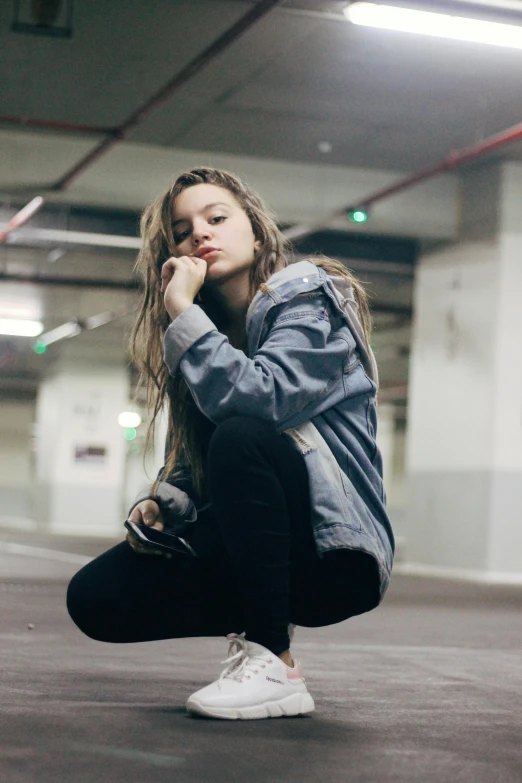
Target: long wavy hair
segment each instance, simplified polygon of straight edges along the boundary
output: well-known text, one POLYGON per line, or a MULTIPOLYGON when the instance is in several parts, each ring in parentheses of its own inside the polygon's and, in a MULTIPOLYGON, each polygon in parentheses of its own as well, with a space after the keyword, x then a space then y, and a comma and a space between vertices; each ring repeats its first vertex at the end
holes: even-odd
MULTIPOLYGON (((236 176, 226 171, 203 167, 192 170, 179 176, 167 191, 146 208, 141 219, 142 246, 134 269, 143 285, 143 293, 136 322, 133 329, 130 342, 131 356, 140 373, 140 385, 145 387, 147 408, 151 413, 146 440, 147 447, 153 441, 156 418, 166 406, 168 410, 168 429, 166 461, 160 479, 165 479, 174 472, 176 464, 182 461, 190 467, 194 487, 200 499, 205 495, 205 485, 203 466, 203 433, 208 430, 208 421, 195 405, 187 385, 179 372, 172 378, 163 359, 163 338, 171 320, 165 308, 161 291, 161 269, 166 260, 176 254, 176 245, 172 230, 172 213, 174 201, 186 188, 205 183, 219 186, 230 192, 248 216, 259 248, 255 254, 249 276, 249 303, 259 289, 275 272, 290 264, 290 247, 261 198, 236 176)), ((344 265, 329 258, 319 257, 309 259, 332 275, 341 275, 352 284, 364 333, 369 344, 371 321, 365 290, 344 265)), ((204 286, 195 300, 214 321, 218 329, 224 329, 223 313, 204 286)), ((156 491, 158 479, 151 490, 156 491)))

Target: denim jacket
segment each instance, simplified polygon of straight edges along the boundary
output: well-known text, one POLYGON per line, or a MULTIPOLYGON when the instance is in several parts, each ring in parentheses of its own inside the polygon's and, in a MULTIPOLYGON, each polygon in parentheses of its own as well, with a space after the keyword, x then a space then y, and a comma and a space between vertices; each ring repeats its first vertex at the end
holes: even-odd
MULTIPOLYGON (((248 309, 246 324, 248 344, 247 354, 234 348, 197 304, 189 307, 171 323, 165 334, 164 357, 171 374, 181 372, 200 411, 216 425, 233 415, 251 415, 271 422, 304 457, 309 479, 311 518, 319 556, 332 549, 358 549, 374 556, 379 568, 382 597, 387 588, 393 560, 394 538, 385 506, 381 456, 375 441, 377 422, 376 412, 377 370, 371 349, 366 348, 352 287, 344 278, 333 276, 307 259, 291 265, 274 274, 258 291, 248 309)), ((190 497, 190 477, 186 466, 178 466, 174 475, 162 482, 156 497, 166 514, 177 518, 179 531, 197 519, 197 511, 190 497)), ((144 492, 134 502, 151 496, 144 492)))

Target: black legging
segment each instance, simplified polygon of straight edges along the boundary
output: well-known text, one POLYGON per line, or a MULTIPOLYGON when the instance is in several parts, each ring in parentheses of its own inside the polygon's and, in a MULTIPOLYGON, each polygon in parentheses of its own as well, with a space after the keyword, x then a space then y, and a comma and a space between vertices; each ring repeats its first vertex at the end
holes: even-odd
POLYGON ((67 603, 70 616, 82 631, 94 639, 111 642, 133 642, 196 636, 212 636, 245 631, 247 637, 278 654, 289 648, 288 623, 312 627, 336 623, 374 608, 379 602, 379 576, 374 558, 358 551, 338 550, 318 558, 311 527, 307 471, 302 457, 286 438, 261 419, 237 416, 217 426, 208 449, 205 471, 213 508, 200 514, 189 537, 200 558, 173 555, 172 559, 136 554, 126 542, 120 543, 80 570, 69 584, 67 603))

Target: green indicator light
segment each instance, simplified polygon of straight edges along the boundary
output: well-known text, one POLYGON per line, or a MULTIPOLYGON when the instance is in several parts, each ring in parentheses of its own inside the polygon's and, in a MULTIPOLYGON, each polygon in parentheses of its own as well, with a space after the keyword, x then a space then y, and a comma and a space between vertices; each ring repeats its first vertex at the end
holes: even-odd
POLYGON ((350 219, 354 222, 358 223, 362 223, 366 222, 368 218, 368 214, 362 210, 355 210, 349 214, 350 219))
POLYGON ((36 341, 34 345, 33 346, 33 351, 37 354, 41 354, 45 353, 47 349, 47 345, 44 342, 40 341, 36 341))
POLYGON ((128 427, 123 429, 123 436, 126 440, 131 441, 135 439, 137 435, 136 429, 131 427, 128 427))

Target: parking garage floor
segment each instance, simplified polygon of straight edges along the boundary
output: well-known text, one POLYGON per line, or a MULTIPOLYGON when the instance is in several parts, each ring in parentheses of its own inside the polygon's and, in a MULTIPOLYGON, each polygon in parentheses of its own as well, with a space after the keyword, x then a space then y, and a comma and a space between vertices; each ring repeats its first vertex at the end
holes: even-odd
POLYGON ((277 783, 446 783, 512 783, 522 781, 522 588, 495 587, 395 575, 385 603, 373 613, 324 629, 297 629, 294 651, 302 660, 317 710, 310 716, 276 720, 233 722, 189 718, 183 707, 188 694, 217 677, 226 654, 225 640, 207 639, 112 646, 84 638, 68 618, 63 601, 68 578, 89 558, 108 547, 111 541, 49 536, 4 528, 0 532, 0 647, 1 669, 0 728, 0 782, 5 783, 120 783, 230 783, 247 781, 277 783))

